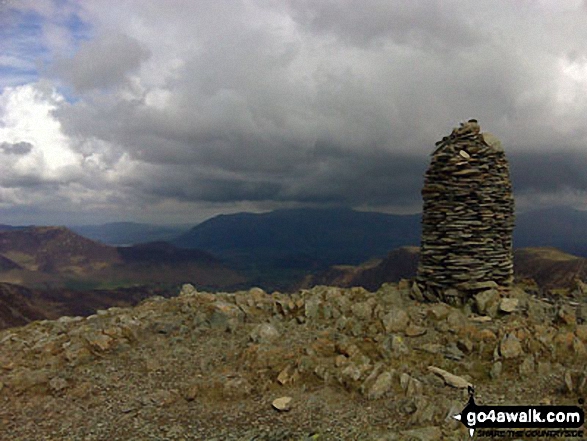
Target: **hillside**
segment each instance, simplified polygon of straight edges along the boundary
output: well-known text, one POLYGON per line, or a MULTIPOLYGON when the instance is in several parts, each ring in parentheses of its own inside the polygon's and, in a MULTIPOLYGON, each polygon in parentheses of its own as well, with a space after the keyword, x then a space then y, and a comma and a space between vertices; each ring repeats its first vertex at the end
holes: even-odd
MULTIPOLYGON (((384 283, 396 283, 402 279, 410 279, 415 277, 418 265, 419 247, 403 247, 389 253, 385 259, 370 261, 358 266, 335 266, 314 275, 308 275, 297 287, 306 288, 318 285, 327 285, 345 287, 360 286, 370 290, 376 290, 384 283)), ((518 280, 527 279, 534 279, 542 289, 573 288, 577 279, 587 282, 587 259, 571 255, 550 247, 521 248, 514 251, 514 268, 515 276, 518 280)))
POLYGON ((533 279, 541 286, 549 288, 566 287, 573 286, 575 279, 587 281, 587 259, 569 254, 563 252, 557 249, 549 247, 539 247, 535 248, 527 248, 516 250, 514 254, 514 262, 516 274, 518 278, 529 278, 533 279))
POLYGON ((31 290, 17 285, 13 285, 4 283, 0 283, 0 329, 10 328, 11 327, 22 326, 32 321, 48 318, 58 318, 53 317, 44 310, 43 305, 35 302, 31 290))
POLYGON ((96 270, 113 263, 121 262, 116 249, 95 242, 76 234, 64 227, 30 227, 22 229, 0 232, 0 255, 14 262, 24 269, 31 271, 70 273, 75 274, 96 270))
MULTIPOLYGON (((198 225, 171 242, 180 248, 198 248, 209 252, 221 258, 245 273, 253 285, 258 285, 271 289, 287 289, 309 274, 320 274, 325 271, 331 272, 333 282, 337 272, 343 278, 349 278, 350 266, 355 266, 374 259, 384 259, 388 252, 399 247, 420 245, 420 215, 401 216, 388 214, 359 212, 348 209, 291 209, 259 214, 245 213, 217 216, 198 225)), ((516 248, 540 246, 556 247, 565 252, 587 258, 587 212, 566 208, 556 208, 522 213, 518 215, 514 232, 514 243, 516 248)), ((389 266, 388 270, 394 272, 394 266, 389 266)), ((375 281, 378 276, 371 274, 375 281)))
POLYGON ((29 227, 0 232, 0 281, 37 288, 42 287, 73 287, 86 289, 102 287, 112 287, 154 284, 176 285, 188 279, 200 287, 215 288, 239 285, 245 281, 243 277, 210 254, 199 250, 185 250, 176 248, 169 244, 160 242, 136 245, 129 247, 114 247, 95 242, 79 235, 64 227, 29 227))
POLYGON ((318 285, 322 285, 346 287, 360 286, 372 291, 377 290, 384 282, 396 283, 403 279, 414 278, 417 270, 419 255, 419 247, 402 247, 390 252, 384 259, 370 260, 358 266, 342 265, 332 267, 322 272, 312 275, 308 275, 301 283, 300 288, 307 288, 318 285))
POLYGON ((114 222, 110 223, 95 225, 86 225, 68 226, 68 228, 76 233, 92 240, 100 242, 104 244, 117 246, 160 241, 169 241, 186 232, 190 228, 187 226, 161 226, 141 223, 129 222, 114 222))
POLYGON ((202 440, 291 441, 372 440, 421 441, 470 439, 465 427, 451 417, 463 410, 468 398, 466 388, 473 383, 479 403, 494 405, 574 405, 587 392, 585 371, 587 332, 584 311, 565 303, 551 304, 530 296, 518 286, 510 292, 486 291, 464 309, 439 303, 423 304, 411 299, 409 283, 386 285, 374 293, 358 288, 347 289, 322 286, 289 294, 267 294, 258 289, 229 293, 201 293, 186 285, 179 296, 168 300, 154 297, 133 308, 110 308, 88 318, 68 317, 0 331, 0 419, 3 439, 16 440, 202 440))
POLYGON ((181 248, 198 248, 226 258, 246 256, 259 260, 265 259, 282 260, 291 259, 293 265, 299 260, 309 259, 325 264, 342 263, 357 264, 369 258, 385 255, 389 249, 419 241, 419 215, 401 216, 367 212, 359 212, 348 209, 290 209, 260 214, 244 213, 217 216, 198 225, 172 242, 181 248))
POLYGON ((144 286, 103 290, 91 290, 81 291, 62 288, 50 289, 31 289, 18 285, 6 283, 0 283, 0 329, 4 329, 28 324, 33 321, 47 319, 57 319, 63 316, 89 316, 96 313, 96 311, 113 307, 126 307, 133 306, 149 297, 156 296, 169 297, 177 294, 177 288, 162 288, 151 286, 144 286))
POLYGON ((277 283, 281 289, 309 272, 314 272, 336 264, 356 265, 368 259, 385 256, 389 250, 405 245, 411 245, 419 242, 419 215, 404 216, 355 211, 348 209, 291 209, 259 214, 245 213, 217 216, 198 225, 172 242, 176 246, 184 248, 198 248, 209 252, 225 260, 248 274, 251 279, 258 277, 251 283, 277 283))

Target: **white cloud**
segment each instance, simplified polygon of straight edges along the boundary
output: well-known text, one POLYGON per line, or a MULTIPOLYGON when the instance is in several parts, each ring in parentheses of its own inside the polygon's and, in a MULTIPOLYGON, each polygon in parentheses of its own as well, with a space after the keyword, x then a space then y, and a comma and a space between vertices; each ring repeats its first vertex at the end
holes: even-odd
POLYGON ((23 157, 18 159, 14 166, 19 173, 36 173, 42 178, 58 179, 66 168, 79 163, 80 156, 74 152, 69 144, 69 139, 61 132, 61 123, 50 114, 64 99, 54 91, 40 90, 36 85, 26 85, 4 89, 0 97, 0 107, 3 111, 0 128, 0 137, 4 142, 15 143, 23 142, 30 143, 33 147, 30 153, 23 157))

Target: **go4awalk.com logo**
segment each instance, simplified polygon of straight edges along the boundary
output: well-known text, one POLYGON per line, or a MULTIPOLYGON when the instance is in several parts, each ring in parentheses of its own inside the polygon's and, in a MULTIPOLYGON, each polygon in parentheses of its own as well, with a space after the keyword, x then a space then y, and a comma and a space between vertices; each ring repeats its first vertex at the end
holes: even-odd
POLYGON ((471 438, 475 433, 475 429, 479 429, 478 436, 487 436, 493 438, 510 436, 545 437, 553 438, 560 437, 583 437, 583 430, 578 430, 584 425, 584 410, 578 406, 561 406, 547 405, 525 406, 491 406, 487 405, 481 406, 475 404, 474 389, 469 386, 469 401, 461 413, 453 416, 468 428, 471 438))

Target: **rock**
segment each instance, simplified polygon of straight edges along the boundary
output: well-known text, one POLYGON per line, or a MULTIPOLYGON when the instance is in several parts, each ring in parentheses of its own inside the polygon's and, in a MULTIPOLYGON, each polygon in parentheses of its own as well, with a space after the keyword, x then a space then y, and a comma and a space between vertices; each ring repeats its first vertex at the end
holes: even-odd
POLYGON ((535 361, 533 356, 529 354, 523 361, 520 365, 519 368, 519 372, 521 376, 526 377, 530 377, 534 375, 535 375, 536 371, 535 361))
POLYGON ((277 382, 282 385, 295 382, 295 381, 299 376, 298 372, 297 371, 293 365, 288 365, 279 373, 277 378, 277 382))
POLYGON ((291 409, 291 405, 292 397, 287 396, 283 396, 274 400, 272 403, 273 408, 281 412, 289 411, 291 409))
POLYGON ((502 362, 500 361, 496 361, 492 366, 490 371, 489 374, 491 378, 495 380, 499 378, 502 372, 502 362))
POLYGON ((318 318, 320 307, 322 301, 319 296, 315 295, 305 300, 305 306, 304 304, 305 309, 304 314, 306 318, 310 319, 314 319, 318 318))
POLYGON ((224 330, 229 330, 234 327, 236 322, 240 322, 244 319, 244 314, 238 306, 224 301, 217 301, 212 304, 213 311, 209 320, 210 326, 215 329, 224 330))
POLYGON ((587 342, 587 324, 581 324, 576 326, 575 332, 576 336, 583 342, 587 342))
POLYGON ((499 307, 500 311, 507 313, 511 313, 518 309, 519 299, 515 298, 502 298, 500 302, 499 307))
POLYGON ((420 302, 424 302, 425 300, 424 296, 420 288, 416 282, 413 282, 411 289, 411 295, 413 299, 420 302))
POLYGON ((96 332, 87 332, 84 336, 89 345, 91 349, 98 351, 105 351, 111 348, 114 341, 111 337, 102 333, 96 332))
POLYGON ((391 338, 390 346, 391 350, 395 356, 408 354, 410 352, 409 348, 402 337, 397 335, 393 335, 391 338))
POLYGON ((62 346, 64 351, 63 352, 65 358, 70 364, 75 366, 84 363, 93 359, 93 356, 89 349, 83 344, 80 342, 75 342, 67 341, 62 346))
POLYGON ((498 291, 494 289, 483 291, 475 295, 475 299, 477 310, 480 314, 487 314, 490 308, 496 304, 499 300, 499 295, 498 291))
POLYGON ((457 347, 461 350, 468 354, 472 352, 474 347, 473 342, 466 337, 463 338, 457 341, 457 347))
POLYGON ((422 382, 419 380, 412 377, 408 375, 407 380, 401 381, 405 377, 400 377, 400 384, 405 393, 406 397, 410 397, 421 396, 423 389, 422 382))
POLYGON ((352 305, 351 310, 352 313, 357 319, 367 321, 371 319, 372 315, 372 306, 367 302, 360 302, 352 305))
POLYGON ((405 335, 409 337, 415 337, 423 335, 427 332, 427 328, 420 326, 415 325, 411 323, 410 323, 405 330, 405 335))
POLYGON ((587 350, 584 343, 578 338, 576 336, 573 340, 572 346, 574 354, 578 356, 585 357, 587 354, 587 350))
POLYGON ((436 343, 426 343, 419 348, 425 352, 432 354, 438 354, 442 352, 444 348, 444 346, 440 344, 436 343))
POLYGON ((499 345, 499 352, 502 357, 506 359, 516 358, 523 354, 522 346, 520 340, 513 334, 509 333, 504 336, 499 345))
POLYGON ((566 390, 569 393, 573 393, 574 389, 574 385, 572 377, 571 372, 567 370, 564 375, 564 382, 566 390))
POLYGON ((452 360, 458 361, 462 359, 465 355, 457 346, 456 344, 451 342, 451 343, 446 346, 443 352, 445 357, 452 360))
POLYGON ((458 310, 453 310, 455 311, 451 311, 447 318, 447 322, 448 328, 451 332, 456 333, 464 327, 466 323, 466 319, 462 312, 458 310))
POLYGON ((575 308, 569 305, 565 304, 560 307, 557 315, 562 322, 568 325, 575 325, 577 320, 575 308))
POLYGON ((443 379, 446 384, 452 387, 462 389, 466 388, 473 385, 470 382, 463 378, 448 372, 444 370, 434 366, 429 366, 428 369, 431 372, 439 376, 443 379))
POLYGON ((378 399, 384 396, 391 390, 393 383, 394 376, 393 373, 388 371, 383 373, 379 375, 367 393, 368 399, 373 400, 378 399))
POLYGON ((408 326, 409 322, 409 317, 407 313, 402 309, 394 309, 383 317, 382 323, 387 333, 397 332, 401 332, 405 331, 408 326))
POLYGON ((193 401, 197 398, 200 393, 200 389, 201 387, 199 383, 195 383, 197 384, 192 384, 185 387, 181 390, 181 394, 184 399, 189 402, 193 401))
POLYGON ((26 368, 21 368, 11 373, 11 375, 8 381, 9 386, 17 392, 21 392, 39 386, 43 386, 47 384, 49 380, 49 373, 46 369, 34 370, 26 368))
POLYGON ((227 399, 241 399, 246 397, 250 395, 253 388, 247 379, 241 377, 237 377, 228 379, 223 385, 223 397, 227 399))
POLYGON ((250 339, 254 342, 269 343, 274 341, 280 338, 281 334, 274 325, 267 323, 263 323, 256 326, 250 334, 250 339))
POLYGON ((176 402, 179 398, 176 394, 171 391, 162 389, 153 392, 143 398, 143 402, 145 405, 152 404, 158 407, 166 407, 176 402))
POLYGON ((540 377, 544 377, 550 374, 552 371, 551 363, 548 361, 538 361, 537 366, 537 372, 540 377))
POLYGON ((437 320, 441 320, 446 318, 451 313, 451 309, 448 305, 441 303, 430 305, 428 310, 427 315, 437 320))
POLYGON ((180 296, 191 296, 197 293, 197 292, 196 288, 190 283, 182 285, 179 295, 180 296))

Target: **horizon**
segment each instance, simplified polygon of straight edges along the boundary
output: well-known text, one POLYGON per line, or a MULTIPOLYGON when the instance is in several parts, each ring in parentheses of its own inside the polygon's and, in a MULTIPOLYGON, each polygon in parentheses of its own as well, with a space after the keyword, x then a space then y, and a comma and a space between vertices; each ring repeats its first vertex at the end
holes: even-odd
POLYGON ((76 0, 7 0, 0 3, 0 187, 0 224, 82 225, 126 221, 162 225, 200 223, 219 214, 266 212, 282 208, 343 206, 359 210, 401 214, 422 212, 420 192, 435 143, 460 123, 472 118, 502 141, 510 166, 516 206, 522 212, 561 205, 587 211, 587 48, 587 3, 572 0, 527 2, 510 0, 432 4, 427 1, 355 2, 238 1, 153 3, 146 7, 138 0, 87 2, 76 0))
MULTIPOLYGON (((13 224, 0 222, 0 225, 16 227, 67 227, 102 226, 118 224, 132 224, 159 227, 192 228, 216 217, 221 216, 225 216, 247 214, 267 214, 276 211, 299 210, 349 210, 361 213, 369 213, 386 214, 396 216, 410 216, 421 215, 423 212, 409 213, 391 213, 382 211, 366 210, 362 210, 350 207, 297 207, 293 208, 279 208, 274 210, 258 211, 240 211, 232 213, 218 213, 212 216, 197 222, 167 223, 158 223, 142 222, 131 220, 107 220, 103 222, 91 223, 92 222, 82 223, 37 223, 13 224)), ((536 209, 516 210, 515 215, 517 216, 529 213, 536 213, 548 211, 563 210, 571 210, 581 213, 587 213, 587 210, 583 210, 567 206, 553 205, 553 206, 537 208, 536 209)))

